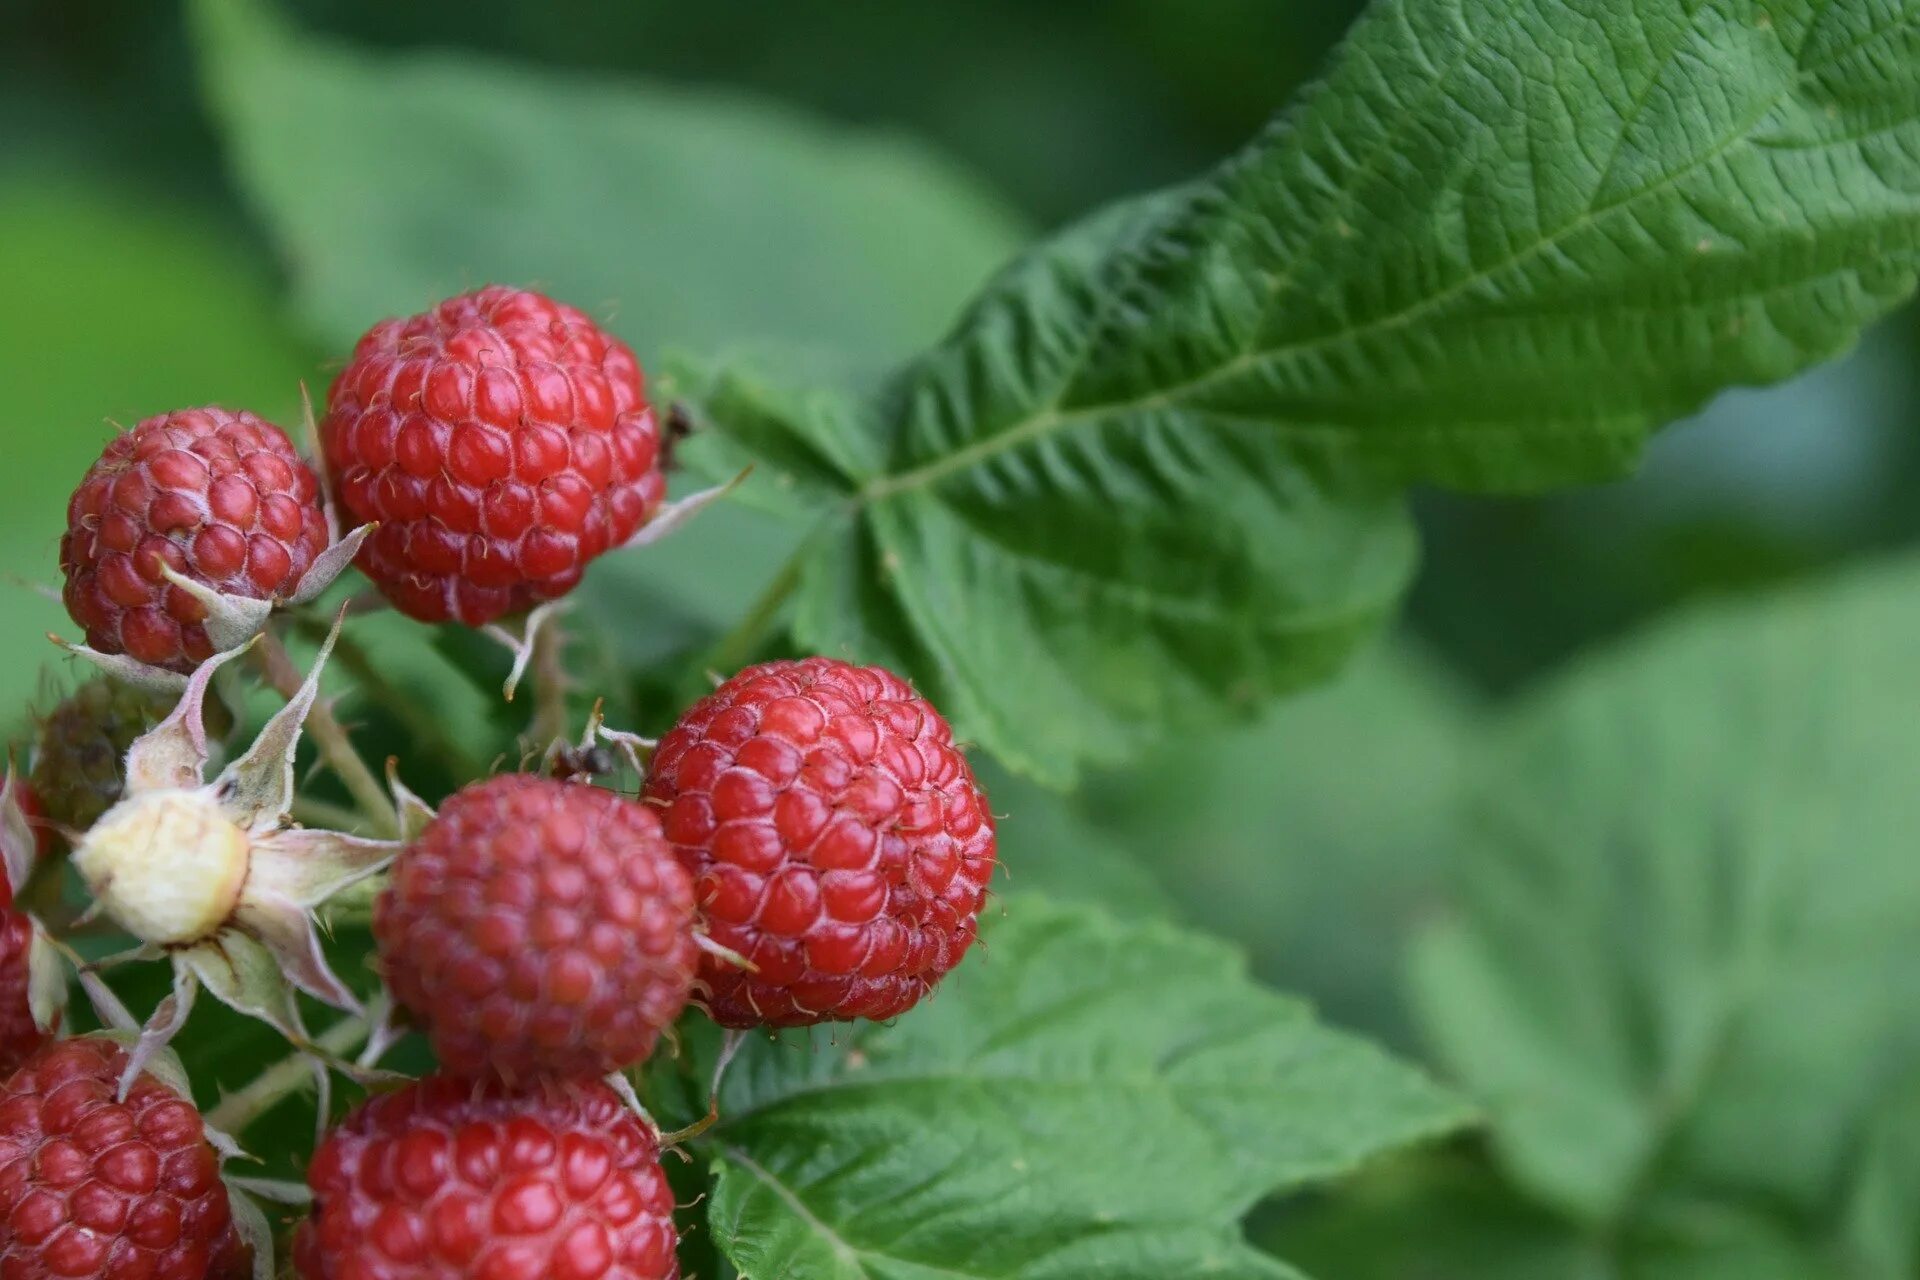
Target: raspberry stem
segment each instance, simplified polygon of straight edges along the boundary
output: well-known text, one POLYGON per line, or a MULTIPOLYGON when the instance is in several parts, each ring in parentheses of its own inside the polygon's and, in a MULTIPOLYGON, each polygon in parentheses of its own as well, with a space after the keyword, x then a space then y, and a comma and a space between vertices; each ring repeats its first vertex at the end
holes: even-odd
MULTIPOLYGON (((206 1124, 236 1137, 283 1099, 307 1085, 314 1079, 308 1053, 295 1052, 269 1067, 241 1089, 227 1096, 206 1115, 206 1124)), ((366 1017, 353 1016, 341 1020, 315 1039, 314 1046, 332 1057, 341 1057, 351 1052, 367 1039, 371 1029, 366 1017)))
MULTIPOLYGON (((481 762, 474 759, 464 743, 448 730, 445 721, 393 683, 356 638, 343 632, 335 642, 334 659, 350 674, 360 694, 396 716, 419 749, 444 763, 459 782, 482 776, 485 771, 481 762)), ((332 620, 302 613, 290 615, 301 636, 317 643, 327 636, 332 620)))
POLYGON ((805 567, 812 554, 814 538, 808 537, 803 540, 736 625, 709 649, 697 670, 728 675, 747 664, 799 585, 805 567))
MULTIPOLYGON (((315 702, 306 719, 305 732, 314 740, 329 768, 338 776, 380 836, 393 836, 398 830, 396 811, 377 777, 359 756, 348 735, 323 699, 315 702)), ((303 679, 276 632, 271 627, 263 632, 254 651, 259 669, 270 684, 284 697, 290 699, 298 693, 303 679)))
POLYGON ((562 617, 557 612, 542 625, 534 640, 533 677, 536 698, 534 715, 529 731, 532 746, 538 748, 569 735, 568 694, 571 683, 565 664, 567 636, 562 617))

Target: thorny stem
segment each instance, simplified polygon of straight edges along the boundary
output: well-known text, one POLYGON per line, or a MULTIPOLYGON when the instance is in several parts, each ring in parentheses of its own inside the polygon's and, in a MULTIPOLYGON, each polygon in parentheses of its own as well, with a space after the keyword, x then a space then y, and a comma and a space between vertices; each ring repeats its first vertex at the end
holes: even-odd
MULTIPOLYGON (((348 735, 324 700, 316 700, 307 718, 304 730, 314 739, 326 764, 340 779, 380 836, 390 836, 399 832, 396 810, 376 775, 359 756, 348 735)), ((263 631, 254 652, 263 676, 285 698, 290 699, 297 695, 303 679, 274 630, 263 631)))
POLYGON ((565 666, 566 633, 562 616, 557 612, 547 618, 535 637, 532 671, 536 697, 534 715, 529 729, 530 745, 537 749, 570 734, 567 697, 571 682, 565 666))
MULTIPOLYGON (((206 1123, 219 1130, 237 1136, 285 1097, 305 1086, 313 1078, 309 1055, 297 1051, 271 1066, 240 1090, 227 1096, 206 1115, 206 1123)), ((370 1034, 371 1026, 365 1017, 354 1016, 343 1019, 316 1038, 313 1045, 332 1057, 342 1057, 356 1049, 370 1034)))
MULTIPOLYGON (((446 722, 394 684, 355 636, 343 631, 335 641, 334 660, 350 674, 361 693, 394 715, 417 745, 443 763, 461 780, 480 776, 484 770, 458 738, 448 730, 446 722)), ((292 614, 294 625, 303 636, 317 643, 325 639, 332 623, 310 614, 292 614)))

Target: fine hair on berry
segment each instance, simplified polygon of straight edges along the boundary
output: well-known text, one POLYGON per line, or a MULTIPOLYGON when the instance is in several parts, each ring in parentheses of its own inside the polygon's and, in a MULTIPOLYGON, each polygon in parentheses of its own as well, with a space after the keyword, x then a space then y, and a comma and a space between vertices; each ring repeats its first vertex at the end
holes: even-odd
POLYGON ((820 657, 750 666, 695 705, 662 740, 650 770, 645 797, 663 808, 667 837, 695 880, 709 937, 751 963, 751 970, 712 955, 702 962, 713 1018, 728 1027, 803 1025, 834 1020, 893 1018, 912 1007, 961 960, 971 946, 995 858, 995 834, 988 805, 944 718, 902 679, 885 670, 820 657))
POLYGON ((658 429, 634 353, 581 311, 532 291, 492 286, 446 300, 420 315, 378 323, 363 336, 330 390, 321 434, 336 495, 355 521, 380 521, 356 562, 398 609, 419 620, 477 626, 564 595, 578 583, 588 563, 631 539, 666 497, 658 429))
POLYGON ((458 791, 396 861, 389 886, 376 902, 374 925, 382 970, 398 1000, 426 1031, 443 1066, 452 1073, 512 1080, 596 1078, 642 1061, 687 1004, 697 968, 692 882, 666 844, 656 812, 634 799, 590 785, 516 773, 493 778, 458 791))
POLYGON ((321 1142, 307 1171, 314 1208, 296 1236, 293 1259, 305 1280, 678 1280, 673 1202, 653 1132, 608 1088, 600 1083, 552 1084, 520 1094, 499 1086, 432 1075, 364 1102, 321 1142))
POLYGON ((151 417, 112 439, 73 493, 60 553, 66 608, 92 648, 105 654, 124 654, 149 665, 184 673, 212 654, 202 602, 166 579, 161 566, 223 594, 264 600, 290 595, 328 543, 328 529, 317 478, 279 427, 249 412, 207 407, 151 417))

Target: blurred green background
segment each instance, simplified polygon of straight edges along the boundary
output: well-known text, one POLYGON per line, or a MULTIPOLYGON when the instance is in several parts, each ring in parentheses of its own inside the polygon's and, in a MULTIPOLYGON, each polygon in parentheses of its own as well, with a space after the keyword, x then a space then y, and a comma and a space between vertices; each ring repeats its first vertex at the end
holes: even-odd
MULTIPOLYGON (((286 0, 278 6, 126 0, 13 0, 0 17, 0 497, 0 703, 13 724, 48 686, 46 630, 73 630, 29 585, 54 582, 65 497, 116 423, 195 403, 223 402, 296 423, 302 381, 319 391, 367 322, 494 278, 545 287, 608 318, 655 369, 666 351, 778 341, 855 368, 905 355, 933 338, 982 277, 1033 235, 1114 197, 1180 179, 1215 162, 1255 132, 1317 64, 1358 7, 1345 0, 1102 0, 921 6, 865 0, 826 4, 514 3, 510 0, 286 0)), ((1476 728, 1501 704, 1568 662, 1691 600, 1750 595, 1913 540, 1920 531, 1920 385, 1912 314, 1880 325, 1851 357, 1777 389, 1734 392, 1660 437, 1632 480, 1572 494, 1498 501, 1421 496, 1426 564, 1400 629, 1341 678, 1225 741, 1178 743, 1129 773, 1093 779, 1079 796, 1053 798, 983 762, 1004 827, 1011 886, 1098 897, 1124 911, 1177 913, 1243 942, 1263 976, 1312 997, 1333 1019, 1419 1052, 1402 994, 1405 951, 1453 854, 1452 813, 1476 728)), ((672 703, 648 678, 736 617, 785 550, 779 528, 730 506, 642 565, 601 565, 587 595, 608 626, 594 659, 639 675, 631 699, 653 721, 672 703)), ((1443 1196, 1532 1225, 1469 1172, 1440 1171, 1443 1196)), ((1322 1231, 1326 1251, 1392 1217, 1391 1187, 1322 1231)), ((1511 1274, 1562 1274, 1551 1260, 1511 1274)))

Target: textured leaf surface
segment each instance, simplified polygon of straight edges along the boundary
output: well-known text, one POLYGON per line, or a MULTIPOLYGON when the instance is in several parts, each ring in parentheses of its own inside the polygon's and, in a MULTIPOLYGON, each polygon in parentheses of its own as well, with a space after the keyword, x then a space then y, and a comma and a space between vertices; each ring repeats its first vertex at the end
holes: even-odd
POLYGON ((348 344, 380 316, 409 313, 462 289, 497 280, 545 288, 593 312, 613 312, 616 328, 649 362, 666 342, 708 345, 766 336, 820 345, 861 360, 897 359, 937 335, 969 292, 1020 243, 1019 223, 975 184, 909 141, 825 126, 776 107, 722 94, 541 72, 454 54, 375 55, 285 31, 250 0, 204 0, 196 5, 208 90, 228 136, 239 178, 285 253, 303 315, 329 343, 348 344))
POLYGON ((1910 641, 1920 630, 1920 563, 1908 560, 1761 603, 1699 612, 1576 672, 1522 709, 1503 734, 1467 835, 1456 889, 1460 912, 1419 947, 1417 993, 1423 1021, 1442 1056, 1488 1107, 1507 1163, 1528 1188, 1590 1221, 1617 1221, 1654 1195, 1711 1192, 1817 1213, 1840 1197, 1854 1135, 1887 1088, 1920 1066, 1912 993, 1920 987, 1920 862, 1912 854, 1920 807, 1912 766, 1920 757, 1920 672, 1910 641))
POLYGON ((794 412, 783 430, 723 383, 709 407, 724 427, 752 418, 748 442, 795 492, 819 491, 850 518, 818 545, 799 634, 812 647, 904 659, 981 740, 1018 768, 1063 779, 1074 762, 1120 759, 1156 726, 1216 719, 1324 674, 1387 612, 1409 575, 1412 543, 1382 482, 1431 481, 1482 489, 1530 489, 1618 473, 1652 428, 1729 384, 1776 379, 1840 349, 1912 288, 1920 233, 1920 53, 1916 0, 1635 0, 1432 0, 1377 4, 1338 53, 1326 78, 1239 156, 1198 182, 1114 208, 1029 254, 991 285, 951 336, 852 417, 794 412))
POLYGON ((1237 1220, 1260 1197, 1345 1172, 1370 1155, 1456 1127, 1463 1113, 1424 1078, 1361 1043, 1319 1027, 1301 1005, 1253 987, 1227 949, 1158 923, 1118 924, 1099 914, 1021 898, 931 1004, 895 1024, 749 1045, 726 1078, 720 1124, 707 1140, 718 1178, 708 1212, 712 1233, 744 1276, 804 1280, 920 1280, 955 1277, 1276 1277, 1291 1274, 1242 1243, 1237 1220))

